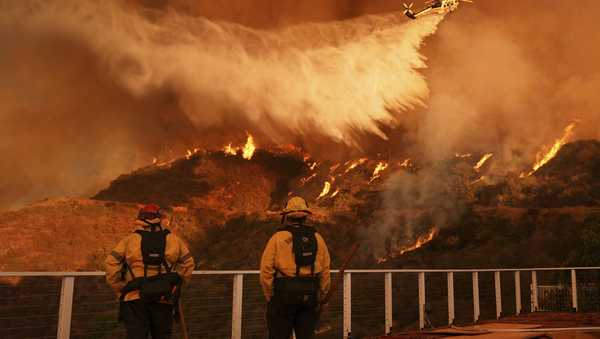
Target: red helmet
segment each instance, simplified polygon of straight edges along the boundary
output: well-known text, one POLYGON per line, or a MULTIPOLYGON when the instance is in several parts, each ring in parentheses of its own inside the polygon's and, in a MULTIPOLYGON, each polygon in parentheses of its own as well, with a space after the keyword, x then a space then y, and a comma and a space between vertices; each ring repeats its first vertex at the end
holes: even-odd
POLYGON ((139 210, 137 219, 142 220, 149 220, 160 219, 162 216, 160 212, 160 208, 158 205, 154 204, 147 204, 139 210))

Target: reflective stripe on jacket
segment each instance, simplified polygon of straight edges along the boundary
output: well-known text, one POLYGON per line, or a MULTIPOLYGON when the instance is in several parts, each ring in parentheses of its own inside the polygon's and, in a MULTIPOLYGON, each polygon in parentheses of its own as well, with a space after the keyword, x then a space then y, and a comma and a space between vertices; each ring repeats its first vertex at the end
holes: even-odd
MULTIPOLYGON (((260 269, 260 282, 266 299, 269 301, 273 294, 273 285, 276 273, 287 277, 292 277, 296 276, 296 270, 295 257, 293 251, 293 245, 292 234, 288 231, 278 231, 270 238, 262 255, 260 269)), ((317 240, 317 253, 315 263, 315 275, 318 274, 320 279, 320 299, 329 291, 330 285, 330 258, 327 246, 323 238, 319 233, 314 233, 317 240)), ((310 266, 300 267, 300 276, 311 276, 311 271, 310 266)))
MULTIPOLYGON (((136 277, 144 277, 144 267, 141 246, 141 235, 132 233, 121 240, 108 256, 105 261, 106 273, 106 279, 119 298, 121 291, 126 284, 133 279, 129 271, 125 268, 124 263, 127 263, 136 277)), ((184 283, 190 280, 195 266, 194 261, 190 252, 185 244, 180 238, 170 232, 166 237, 165 258, 169 266, 183 278, 184 283)), ((139 299, 139 291, 134 291, 127 294, 123 300, 127 301, 139 299)), ((148 266, 147 276, 152 276, 158 274, 158 266, 148 266)), ((161 265, 161 272, 165 273, 166 269, 161 265)), ((144 229, 140 227, 137 229, 144 229)))

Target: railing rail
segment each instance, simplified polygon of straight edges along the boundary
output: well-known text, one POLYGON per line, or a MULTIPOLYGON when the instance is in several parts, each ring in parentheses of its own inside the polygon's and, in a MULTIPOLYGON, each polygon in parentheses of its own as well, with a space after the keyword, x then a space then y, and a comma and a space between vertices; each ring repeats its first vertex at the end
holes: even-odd
MULTIPOLYGON (((569 271, 571 283, 571 303, 574 311, 578 311, 577 286, 577 271, 600 270, 600 267, 559 267, 553 268, 452 269, 360 269, 346 270, 343 279, 343 338, 350 338, 352 331, 352 293, 351 289, 352 279, 352 274, 384 274, 384 280, 385 324, 384 333, 389 335, 392 331, 393 307, 393 279, 392 274, 417 273, 418 291, 418 300, 419 326, 422 330, 426 325, 426 273, 445 273, 447 278, 448 316, 448 324, 453 325, 455 318, 454 281, 454 273, 471 273, 472 280, 473 310, 473 321, 478 322, 480 316, 479 273, 489 272, 494 274, 494 286, 496 318, 503 316, 502 283, 500 277, 500 272, 514 272, 515 298, 515 314, 519 315, 522 311, 521 288, 521 273, 530 271, 531 277, 531 312, 538 311, 538 286, 537 273, 547 271, 569 271)), ((0 277, 62 277, 57 332, 57 339, 63 339, 70 338, 74 286, 76 277, 91 277, 105 276, 104 272, 93 271, 89 272, 0 272, 0 277)), ((194 271, 193 275, 232 275, 233 290, 232 294, 231 339, 242 339, 242 323, 244 280, 244 276, 260 274, 257 270, 222 270, 218 271, 194 271)), ((340 273, 336 269, 331 273, 340 273)))

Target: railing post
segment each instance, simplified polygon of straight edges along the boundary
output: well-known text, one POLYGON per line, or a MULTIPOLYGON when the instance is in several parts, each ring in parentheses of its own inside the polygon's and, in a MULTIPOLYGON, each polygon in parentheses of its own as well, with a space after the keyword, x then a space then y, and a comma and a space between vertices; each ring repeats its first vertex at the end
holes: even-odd
POLYGON ((576 270, 572 269, 571 272, 571 282, 572 306, 575 312, 579 311, 578 310, 578 300, 577 283, 576 270))
POLYGON ((60 300, 59 313, 57 332, 57 339, 69 339, 70 335, 72 312, 73 301, 74 283, 74 277, 63 277, 62 279, 60 300))
POLYGON ((235 274, 233 277, 233 289, 232 312, 232 326, 231 339, 242 339, 242 317, 243 295, 243 274, 235 274))
POLYGON ((474 319, 474 323, 477 323, 479 319, 480 313, 480 306, 479 289, 478 272, 476 271, 472 273, 473 296, 473 302, 474 310, 473 308, 474 319))
POLYGON ((418 281, 419 303, 419 328, 420 330, 424 329, 425 325, 425 305, 426 301, 425 288, 425 272, 419 272, 418 275, 418 281))
POLYGON ((531 287, 531 312, 537 312, 539 306, 538 301, 538 290, 537 275, 536 271, 532 271, 531 274, 532 275, 531 280, 532 280, 531 287))
POLYGON ((448 272, 447 275, 447 281, 448 309, 448 324, 451 325, 453 324, 455 316, 454 299, 454 283, 453 272, 448 272))
POLYGON ((495 271, 497 272, 494 272, 495 289, 496 305, 496 316, 498 320, 501 317, 502 313, 502 304, 501 283, 501 278, 500 271, 495 271))
POLYGON ((392 307, 392 273, 388 272, 389 273, 385 273, 385 335, 391 335, 392 329, 393 310, 392 307))
POLYGON ((344 331, 343 336, 344 339, 351 338, 351 273, 344 273, 343 282, 343 327, 344 331))
POLYGON ((516 315, 520 315, 521 313, 522 308, 521 299, 521 290, 520 275, 520 271, 516 271, 514 272, 515 286, 515 295, 516 315))

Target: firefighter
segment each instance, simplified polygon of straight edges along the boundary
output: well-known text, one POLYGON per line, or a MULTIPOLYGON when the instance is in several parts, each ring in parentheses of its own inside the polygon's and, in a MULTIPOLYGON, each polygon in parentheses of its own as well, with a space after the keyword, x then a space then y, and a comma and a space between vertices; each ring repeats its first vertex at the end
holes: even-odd
POLYGON ((194 261, 187 247, 181 239, 162 227, 161 223, 163 217, 158 206, 154 204, 149 204, 140 209, 136 221, 136 230, 121 240, 105 260, 106 270, 106 280, 116 293, 120 301, 119 318, 125 325, 128 339, 146 339, 150 333, 152 339, 165 339, 171 337, 175 307, 183 283, 190 280, 194 266, 194 261))
POLYGON ((269 339, 289 339, 293 330, 297 339, 312 339, 318 319, 320 301, 327 293, 330 287, 330 258, 327 246, 322 236, 312 227, 306 224, 308 218, 311 213, 305 200, 300 197, 292 197, 282 212, 282 226, 269 240, 263 253, 260 268, 260 280, 267 303, 267 319, 269 335, 269 339))

